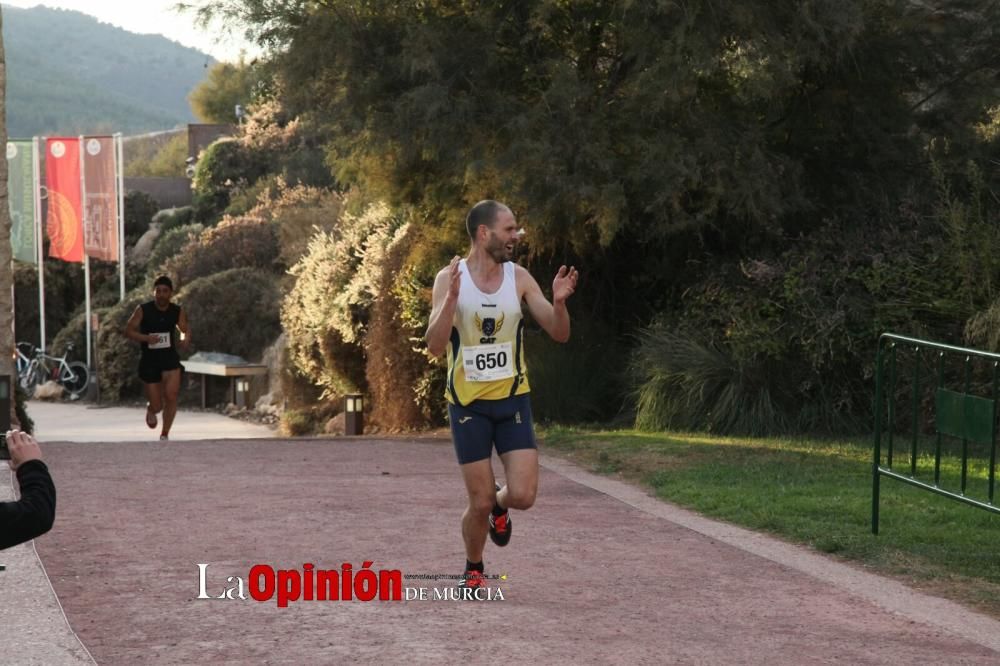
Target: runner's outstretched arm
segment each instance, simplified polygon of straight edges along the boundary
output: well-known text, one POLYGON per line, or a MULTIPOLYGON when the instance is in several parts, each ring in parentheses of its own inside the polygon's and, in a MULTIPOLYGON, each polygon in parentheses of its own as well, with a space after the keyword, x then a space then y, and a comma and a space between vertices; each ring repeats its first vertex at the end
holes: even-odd
POLYGON ((461 280, 459 264, 460 258, 456 255, 448 266, 441 270, 436 277, 433 289, 432 302, 432 310, 426 335, 427 348, 432 355, 437 356, 444 354, 451 335, 461 280))
POLYGON ((561 266, 553 282, 553 303, 549 303, 542 293, 537 282, 525 268, 517 266, 517 279, 524 287, 523 297, 532 316, 554 341, 564 343, 570 339, 570 318, 566 305, 566 299, 575 292, 578 277, 578 273, 574 267, 561 266))

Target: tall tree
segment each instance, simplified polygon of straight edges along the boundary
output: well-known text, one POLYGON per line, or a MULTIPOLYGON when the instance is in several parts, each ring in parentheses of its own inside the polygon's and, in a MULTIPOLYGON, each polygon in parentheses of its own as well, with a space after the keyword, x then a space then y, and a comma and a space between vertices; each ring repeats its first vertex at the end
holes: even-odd
POLYGON ((238 63, 220 62, 212 66, 206 77, 191 93, 188 98, 194 115, 202 122, 215 123, 235 123, 239 120, 234 112, 237 105, 245 108, 252 103, 261 76, 254 64, 248 63, 241 57, 238 63))
POLYGON ((527 224, 532 250, 547 255, 576 254, 595 274, 600 266, 615 300, 640 290, 659 294, 715 261, 810 233, 829 218, 867 220, 873 209, 927 184, 925 147, 930 135, 956 134, 983 111, 981 100, 994 94, 1000 65, 1000 4, 961 0, 926 3, 909 0, 780 0, 763 6, 756 0, 680 2, 634 2, 626 0, 502 0, 491 2, 360 0, 200 0, 203 17, 225 18, 271 49, 292 114, 305 114, 330 127, 328 158, 340 182, 373 197, 415 206, 445 234, 471 202, 490 195, 507 199, 527 224))

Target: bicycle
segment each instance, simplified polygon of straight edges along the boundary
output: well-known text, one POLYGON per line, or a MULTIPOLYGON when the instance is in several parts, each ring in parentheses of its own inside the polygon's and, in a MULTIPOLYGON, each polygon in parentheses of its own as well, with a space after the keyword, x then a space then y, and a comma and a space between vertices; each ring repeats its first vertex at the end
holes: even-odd
MULTIPOLYGON (((40 349, 34 349, 34 355, 25 367, 23 373, 19 373, 19 381, 22 388, 31 391, 36 386, 44 383, 49 380, 53 380, 57 382, 75 398, 80 397, 86 389, 89 383, 89 370, 84 362, 74 361, 66 361, 68 356, 73 350, 74 346, 71 342, 67 346, 65 355, 59 357, 48 354, 40 349), (52 361, 56 365, 49 365, 52 361)), ((18 350, 19 356, 22 351, 18 350)))
POLYGON ((17 342, 15 346, 15 369, 19 380, 23 377, 26 370, 30 363, 31 359, 35 352, 35 347, 32 343, 26 342, 17 342))

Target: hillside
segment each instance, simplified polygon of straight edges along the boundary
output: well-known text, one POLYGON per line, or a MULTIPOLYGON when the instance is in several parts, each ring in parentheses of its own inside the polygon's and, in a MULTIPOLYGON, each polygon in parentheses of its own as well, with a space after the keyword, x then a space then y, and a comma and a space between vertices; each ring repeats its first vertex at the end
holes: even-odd
POLYGON ((205 75, 207 66, 215 61, 210 56, 157 35, 137 35, 78 12, 40 7, 25 9, 3 6, 3 33, 7 67, 7 119, 9 137, 26 137, 39 134, 95 132, 118 132, 131 133, 165 129, 193 121, 186 97, 205 75))

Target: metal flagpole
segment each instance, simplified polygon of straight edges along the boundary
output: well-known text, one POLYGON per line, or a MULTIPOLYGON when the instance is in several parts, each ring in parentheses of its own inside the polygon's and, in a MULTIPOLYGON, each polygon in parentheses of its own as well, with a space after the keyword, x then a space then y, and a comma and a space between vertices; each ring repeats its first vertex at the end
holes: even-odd
POLYGON ((35 217, 35 234, 38 265, 39 304, 40 340, 39 347, 44 351, 46 347, 45 314, 44 269, 44 236, 42 232, 41 208, 41 193, 39 147, 39 140, 37 136, 32 139, 33 145, 32 153, 34 194, 33 201, 35 217))
POLYGON ((120 132, 113 135, 116 147, 116 169, 117 173, 116 186, 118 198, 118 238, 120 285, 120 300, 125 300, 125 237, 124 226, 125 222, 124 191, 123 172, 124 168, 123 161, 123 138, 120 132))
POLYGON ((79 156, 81 195, 81 224, 84 235, 83 249, 85 288, 85 329, 86 351, 86 362, 88 369, 92 369, 91 360, 91 328, 90 324, 91 312, 90 283, 90 269, 89 256, 86 249, 87 209, 85 178, 85 162, 84 158, 85 144, 84 138, 81 134, 78 139, 79 143, 78 151, 79 156))

